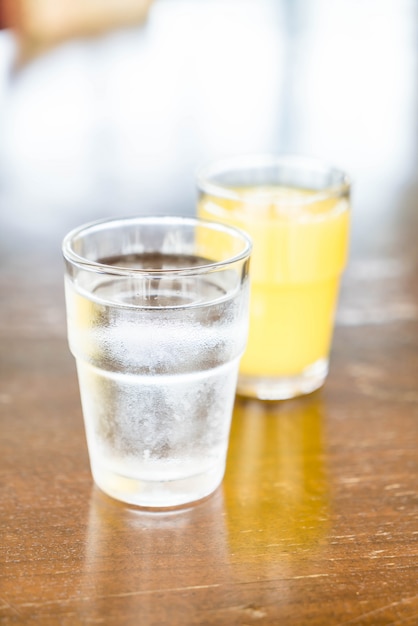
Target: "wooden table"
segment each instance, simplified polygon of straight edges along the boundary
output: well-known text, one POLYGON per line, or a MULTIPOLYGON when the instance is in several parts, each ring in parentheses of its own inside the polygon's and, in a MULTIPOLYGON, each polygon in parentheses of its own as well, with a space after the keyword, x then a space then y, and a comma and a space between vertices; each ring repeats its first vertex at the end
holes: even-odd
MULTIPOLYGON (((267 111, 269 138, 264 134, 266 120, 254 119, 255 134, 246 147, 295 151, 341 158, 354 177, 352 253, 342 286, 329 378, 321 391, 293 401, 266 403, 236 399, 226 475, 222 487, 207 501, 178 512, 153 514, 127 507, 104 496, 93 486, 89 468, 74 363, 66 344, 60 241, 68 227, 104 215, 126 212, 116 193, 105 206, 80 196, 72 204, 39 189, 28 173, 29 156, 19 156, 26 179, 7 175, 0 190, 0 624, 79 625, 213 625, 412 626, 418 624, 418 237, 417 62, 416 6, 414 2, 380 3, 366 0, 362 3, 318 3, 320 23, 299 13, 305 3, 260 3, 258 7, 293 7, 293 22, 270 24, 266 32, 286 33, 295 75, 270 80, 272 92, 292 97, 276 116, 267 111), (310 44, 317 63, 312 99, 303 99, 303 89, 309 87, 310 44), (348 85, 342 95, 342 77, 326 82, 332 55, 336 70, 340 62, 348 85), (329 37, 324 49, 315 47, 324 33, 329 37)), ((192 211, 191 165, 217 152, 203 132, 193 145, 180 143, 167 148, 179 184, 173 189, 168 167, 158 158, 149 166, 146 148, 138 157, 138 178, 145 171, 150 178, 139 196, 141 212, 166 204, 174 212, 192 211)), ((203 112, 203 84, 190 82, 186 97, 196 115, 190 127, 173 113, 169 120, 178 140, 195 130, 196 119, 215 124, 210 107, 203 112)), ((175 13, 189 4, 175 1, 157 3, 144 49, 157 56, 155 40, 175 13)), ((199 2, 191 9, 192 30, 220 9, 218 3, 199 2)), ((233 132, 227 136, 233 150, 244 147, 233 132)), ((55 162, 34 162, 33 167, 55 170, 55 162)), ((34 89, 26 75, 17 89, 34 89)), ((190 64, 181 76, 196 77, 190 64)), ((123 202, 130 197, 119 179, 123 202)))

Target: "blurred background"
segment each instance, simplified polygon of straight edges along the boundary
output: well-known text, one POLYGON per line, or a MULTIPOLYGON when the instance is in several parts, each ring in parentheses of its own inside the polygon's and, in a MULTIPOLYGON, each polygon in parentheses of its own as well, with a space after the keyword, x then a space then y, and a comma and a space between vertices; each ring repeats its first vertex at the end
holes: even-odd
POLYGON ((77 224, 106 216, 152 213, 193 214, 195 205, 195 169, 213 159, 244 152, 287 152, 318 156, 348 171, 353 180, 353 244, 359 252, 369 251, 390 232, 391 220, 395 219, 390 199, 403 188, 407 194, 417 168, 418 106, 418 3, 414 0, 157 0, 89 1, 51 0, 2 0, 0 43, 0 229, 38 243, 53 237, 59 247, 61 235, 77 224))

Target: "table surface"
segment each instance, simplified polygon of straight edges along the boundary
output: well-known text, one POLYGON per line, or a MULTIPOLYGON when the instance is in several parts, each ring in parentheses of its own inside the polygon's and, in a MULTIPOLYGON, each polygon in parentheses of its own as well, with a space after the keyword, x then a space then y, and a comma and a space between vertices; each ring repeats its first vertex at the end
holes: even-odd
MULTIPOLYGON (((128 36, 134 51, 129 73, 137 66, 146 95, 143 109, 136 91, 124 117, 104 115, 97 91, 91 94, 104 127, 111 130, 97 149, 98 132, 83 141, 84 168, 95 154, 96 169, 77 169, 80 157, 56 106, 71 92, 75 108, 83 83, 76 78, 80 49, 70 46, 3 83, 3 138, 0 150, 0 624, 265 625, 361 626, 381 624, 411 626, 418 624, 418 193, 418 62, 417 5, 413 2, 318 2, 314 12, 308 2, 198 3, 157 1, 147 24, 128 36), (353 220, 350 259, 341 288, 329 377, 323 389, 297 400, 269 403, 236 399, 226 474, 222 486, 208 500, 181 511, 155 514, 124 506, 100 493, 91 480, 74 364, 66 343, 60 241, 68 228, 97 217, 126 212, 164 210, 193 212, 193 164, 224 153, 258 149, 316 154, 341 163, 353 176, 353 220), (230 80, 234 61, 227 52, 244 60, 245 72, 230 80), (152 64, 164 73, 164 89, 154 86, 152 64), (69 73, 65 84, 57 80, 57 57, 69 73), (217 45, 208 52, 211 28, 219 23, 217 45), (252 87, 266 90, 267 101, 251 97, 252 87), (31 104, 43 104, 43 115, 35 117, 31 104), (165 87, 173 98, 158 106, 165 87), (103 145, 116 147, 102 161, 103 145), (192 28, 188 29, 181 18, 186 10, 192 28), (165 41, 179 44, 163 54, 165 41), (250 39, 254 66, 246 46, 250 39)), ((97 58, 116 80, 125 58, 113 39, 97 58)), ((72 136, 84 137, 86 128, 79 107, 73 117, 65 112, 72 136)), ((120 78, 120 98, 136 88, 120 78)), ((10 36, 4 33, 0 44, 9 50, 10 36)), ((108 104, 112 88, 102 98, 108 104)))

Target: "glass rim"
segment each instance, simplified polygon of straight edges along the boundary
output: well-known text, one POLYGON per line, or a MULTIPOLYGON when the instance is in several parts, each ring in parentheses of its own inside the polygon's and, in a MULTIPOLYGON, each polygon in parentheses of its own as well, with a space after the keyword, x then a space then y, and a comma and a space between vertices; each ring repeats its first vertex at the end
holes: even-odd
MULTIPOLYGON (((222 173, 250 169, 255 170, 270 166, 290 167, 295 171, 304 169, 314 172, 326 172, 336 174, 341 180, 338 184, 327 186, 321 189, 315 190, 306 197, 301 196, 296 199, 285 197, 287 204, 310 204, 321 199, 342 196, 350 191, 351 179, 344 170, 328 163, 320 158, 295 154, 281 154, 257 153, 231 156, 212 161, 197 170, 195 177, 198 190, 208 194, 239 201, 245 198, 244 194, 218 182, 214 182, 209 178, 222 173)), ((271 196, 271 190, 260 190, 251 197, 254 198, 263 198, 271 196)), ((279 197, 276 192, 275 197, 279 197)))
POLYGON ((252 240, 246 232, 238 228, 215 221, 194 217, 182 216, 158 215, 156 216, 131 216, 106 218, 88 222, 72 229, 64 237, 62 243, 62 252, 65 260, 78 268, 98 273, 120 276, 169 276, 179 275, 183 276, 201 274, 219 270, 250 257, 252 250, 252 240), (75 238, 91 232, 103 230, 110 226, 129 224, 166 224, 194 226, 200 225, 215 231, 222 232, 242 241, 243 245, 243 250, 221 261, 211 261, 201 265, 170 268, 144 268, 126 267, 115 265, 110 265, 89 259, 75 252, 72 245, 75 238))

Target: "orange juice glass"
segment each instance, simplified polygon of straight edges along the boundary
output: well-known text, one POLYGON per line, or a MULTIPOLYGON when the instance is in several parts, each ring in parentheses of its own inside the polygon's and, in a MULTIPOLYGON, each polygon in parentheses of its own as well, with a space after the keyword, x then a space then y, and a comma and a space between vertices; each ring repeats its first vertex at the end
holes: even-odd
POLYGON ((245 230, 253 239, 253 252, 251 264, 250 332, 246 351, 241 361, 237 392, 241 395, 269 400, 284 399, 311 392, 322 386, 327 376, 340 279, 347 261, 350 211, 350 182, 346 173, 316 160, 297 156, 259 156, 230 158, 207 166, 198 173, 198 217, 226 223, 245 230))

